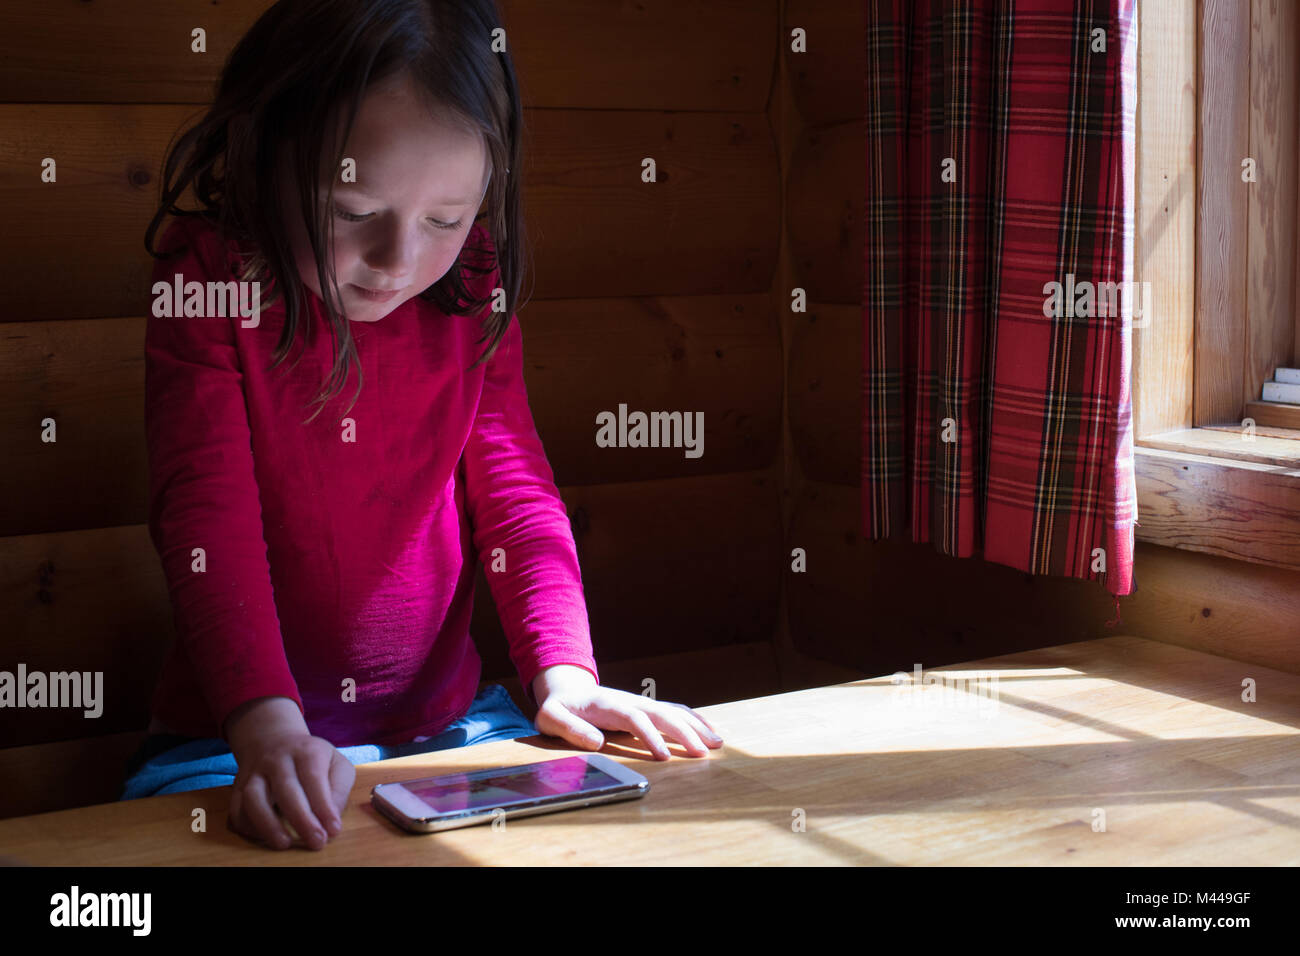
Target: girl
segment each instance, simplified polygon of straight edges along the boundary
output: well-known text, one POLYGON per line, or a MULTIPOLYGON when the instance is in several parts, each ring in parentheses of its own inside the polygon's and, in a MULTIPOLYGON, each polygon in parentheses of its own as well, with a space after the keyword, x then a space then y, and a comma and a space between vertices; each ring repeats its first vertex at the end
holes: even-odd
POLYGON ((129 765, 123 799, 234 783, 228 823, 238 832, 284 849, 297 837, 316 850, 339 831, 357 762, 543 732, 592 751, 603 745, 600 728, 631 732, 660 759, 669 759, 665 736, 696 757, 722 745, 711 725, 689 708, 599 686, 572 532, 527 404, 517 310, 523 246, 519 183, 521 111, 511 59, 492 48, 500 24, 492 0, 280 0, 231 52, 212 108, 167 156, 161 206, 145 236, 157 283, 146 335, 146 424, 151 476, 149 529, 165 570, 179 634, 154 695, 150 736, 129 765), (535 728, 497 684, 476 695, 482 665, 468 632, 477 557, 483 562, 522 685, 538 706, 535 728), (336 400, 353 364, 359 381, 345 409, 336 400), (167 214, 176 217, 156 253, 152 239, 167 214), (184 212, 175 204, 191 187, 201 210, 184 212))

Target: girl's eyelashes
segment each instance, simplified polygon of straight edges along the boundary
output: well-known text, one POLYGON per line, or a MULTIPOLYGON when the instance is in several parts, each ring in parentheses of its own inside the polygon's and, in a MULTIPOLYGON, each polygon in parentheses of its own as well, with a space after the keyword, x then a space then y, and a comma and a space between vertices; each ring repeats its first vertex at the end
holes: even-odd
MULTIPOLYGON (((344 221, 353 222, 360 222, 369 219, 372 214, 357 215, 349 213, 343 210, 336 205, 334 209, 336 216, 344 221)), ((433 219, 428 220, 437 228, 445 230, 453 230, 459 228, 461 224, 460 219, 452 223, 446 223, 433 219)))

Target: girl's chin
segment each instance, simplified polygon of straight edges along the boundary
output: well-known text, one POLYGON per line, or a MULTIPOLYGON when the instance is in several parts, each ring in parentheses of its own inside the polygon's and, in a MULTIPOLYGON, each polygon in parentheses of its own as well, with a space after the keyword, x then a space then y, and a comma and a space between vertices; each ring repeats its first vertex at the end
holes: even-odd
POLYGON ((396 310, 400 302, 396 297, 390 302, 377 302, 368 300, 358 296, 345 307, 348 317, 351 321, 366 322, 378 322, 396 310))
POLYGON ((346 313, 349 320, 356 322, 364 322, 371 323, 380 321, 388 316, 394 310, 386 306, 381 309, 360 310, 356 309, 351 309, 346 313))

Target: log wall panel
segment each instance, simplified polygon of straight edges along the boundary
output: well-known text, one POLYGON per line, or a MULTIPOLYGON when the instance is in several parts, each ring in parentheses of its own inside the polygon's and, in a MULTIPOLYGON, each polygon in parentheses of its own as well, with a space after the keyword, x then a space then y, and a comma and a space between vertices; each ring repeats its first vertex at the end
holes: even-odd
MULTIPOLYGON (((587 484, 718 474, 766 467, 774 461, 780 441, 781 341, 768 295, 670 298, 632 298, 535 301, 519 315, 525 338, 525 379, 534 416, 558 484, 587 484), (682 448, 601 448, 595 444, 597 412, 618 413, 620 402, 631 411, 673 411, 704 416, 703 455, 689 459, 682 448)), ((147 454, 144 429, 144 318, 15 323, 0 327, 0 437, 7 465, 0 473, 0 536, 141 523, 147 520, 147 454), (58 441, 42 442, 42 420, 55 420, 58 441)))
POLYGON ((1276 368, 1290 365, 1293 360, 1294 332, 1297 310, 1295 263, 1297 254, 1297 223, 1293 214, 1297 204, 1297 186, 1300 164, 1294 151, 1300 126, 1300 93, 1296 33, 1300 13, 1296 3, 1273 0, 1251 0, 1250 97, 1250 155, 1256 160, 1258 181, 1248 187, 1248 282, 1244 374, 1241 402, 1260 400, 1263 382, 1271 381, 1276 368))
POLYGON ((791 328, 788 398, 792 448, 807 479, 857 486, 861 479, 863 322, 862 311, 858 306, 811 303, 806 314, 795 316, 791 328))
POLYGON ((798 501, 789 544, 808 550, 808 571, 786 574, 797 643, 807 653, 859 667, 868 674, 889 674, 920 662, 925 668, 1023 649, 1124 634, 1139 636, 1300 674, 1300 649, 1293 640, 1300 622, 1300 571, 1272 568, 1140 542, 1135 551, 1136 593, 1122 600, 1118 620, 1109 594, 1091 582, 1035 575, 976 559, 954 559, 936 552, 931 545, 899 541, 864 541, 859 534, 860 495, 856 487, 809 481, 798 501))
POLYGON ((860 533, 860 492, 856 486, 807 481, 797 499, 788 546, 806 549, 807 571, 785 573, 796 645, 806 653, 845 664, 877 676, 910 669, 918 662, 925 669, 1002 653, 1110 635, 1101 633, 1104 620, 1113 615, 1113 606, 1104 591, 1089 582, 1029 575, 1011 568, 972 559, 955 559, 939 553, 931 545, 899 540, 868 541, 860 533))
MULTIPOLYGON (((1201 8, 1201 33, 1215 38, 1198 61, 1199 114, 1196 165, 1197 199, 1195 297, 1195 353, 1197 367, 1215 371, 1195 376, 1194 417, 1195 424, 1237 421, 1243 394, 1243 364, 1241 357, 1246 337, 1247 301, 1247 206, 1250 187, 1241 181, 1241 162, 1249 152, 1251 110, 1249 106, 1250 47, 1250 4, 1231 0, 1209 0, 1201 8)), ((1152 425, 1166 429, 1177 427, 1185 415, 1156 413, 1152 425)), ((1154 402, 1164 404, 1155 387, 1142 392, 1154 402)), ((1155 328, 1137 333, 1141 337, 1158 333, 1155 328)), ((1140 435, 1159 433, 1153 427, 1140 435)))
MULTIPOLYGON (((771 639, 780 580, 780 515, 777 482, 765 471, 665 480, 560 488, 577 544, 597 661, 604 662, 771 639)), ((103 714, 89 719, 80 712, 51 708, 6 710, 0 725, 0 748, 133 730, 147 725, 150 694, 175 631, 165 579, 145 525, 9 537, 0 549, 0 606, 7 608, 3 668, 12 671, 20 661, 31 671, 104 671, 103 714)), ((512 675, 503 633, 480 565, 471 630, 485 658, 485 676, 512 675)))
POLYGON ((861 305, 865 262, 865 176, 865 123, 861 120, 807 130, 795 148, 787 180, 786 215, 793 262, 800 284, 807 292, 808 298, 835 303, 861 305))
POLYGON ((862 122, 864 89, 867 61, 865 38, 867 3, 844 3, 840 0, 786 0, 780 41, 789 76, 788 96, 802 123, 808 126, 821 126, 847 121, 862 122), (801 27, 806 33, 808 48, 806 54, 791 54, 791 30, 801 27))
POLYGON ((1196 224, 1198 116, 1197 19, 1201 4, 1161 0, 1137 6, 1139 26, 1135 169, 1134 280, 1150 284, 1153 313, 1133 335, 1133 407, 1134 439, 1192 425, 1194 391, 1193 372, 1197 243, 1196 224))
MULTIPOLYGON (((534 253, 528 290, 532 298, 731 294, 769 292, 777 253, 780 218, 778 159, 772 134, 763 114, 550 110, 527 114, 524 213, 534 253), (656 159, 658 182, 641 182, 642 159, 656 159)), ((0 237, 0 282, 7 291, 0 305, 0 322, 138 315, 146 312, 152 260, 143 247, 145 229, 154 212, 167 143, 195 112, 187 106, 0 105, 0 188, 6 192, 8 227, 0 237), (41 161, 48 156, 59 162, 57 183, 40 182, 41 161)))
MULTIPOLYGON (((763 110, 774 73, 778 20, 778 0, 659 0, 655 3, 612 4, 605 0, 566 0, 556 3, 533 0, 497 0, 526 107, 598 109, 763 110)), ((235 44, 271 4, 270 0, 115 0, 97 3, 84 0, 46 0, 30 4, 7 4, 0 11, 0 102, 207 103, 213 94, 222 65, 235 44), (191 53, 191 31, 199 25, 207 32, 207 53, 191 53)))

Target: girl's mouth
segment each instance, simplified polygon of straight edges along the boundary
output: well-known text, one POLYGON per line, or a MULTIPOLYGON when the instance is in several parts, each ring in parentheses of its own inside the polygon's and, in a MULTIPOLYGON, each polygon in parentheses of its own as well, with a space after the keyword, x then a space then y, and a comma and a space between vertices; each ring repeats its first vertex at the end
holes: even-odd
POLYGON ((393 290, 385 292, 377 292, 354 284, 350 284, 351 288, 364 298, 370 301, 379 302, 385 302, 389 301, 398 295, 402 290, 393 290))

